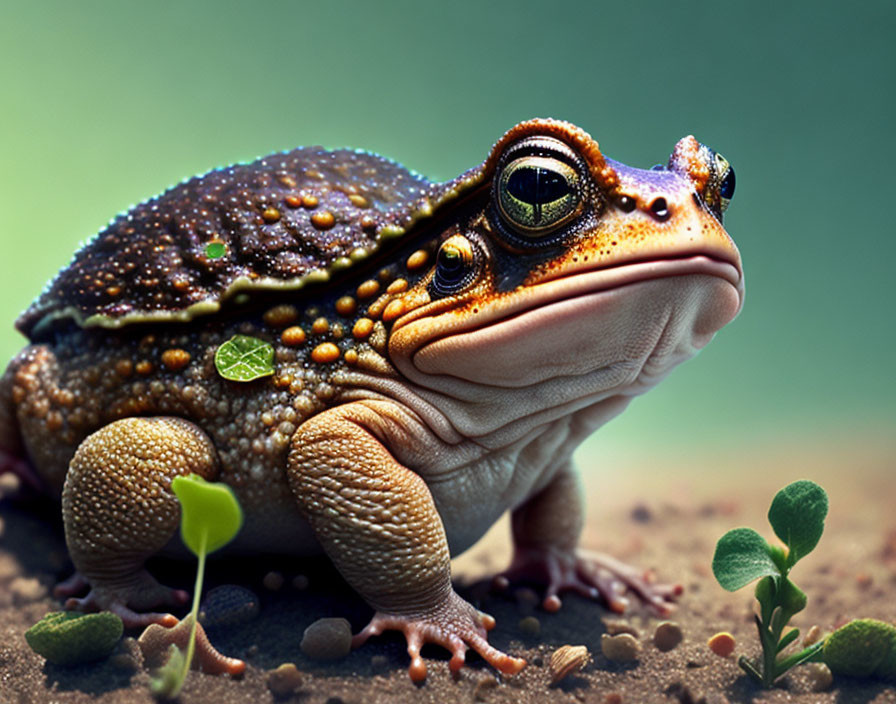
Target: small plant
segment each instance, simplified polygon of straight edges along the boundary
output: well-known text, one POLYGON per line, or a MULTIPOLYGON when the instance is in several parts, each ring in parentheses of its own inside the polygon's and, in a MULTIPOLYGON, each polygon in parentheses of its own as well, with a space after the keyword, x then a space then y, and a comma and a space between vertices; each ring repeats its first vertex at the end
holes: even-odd
POLYGON ((195 648, 197 622, 206 556, 230 542, 240 530, 243 518, 239 504, 229 487, 220 483, 209 483, 197 474, 173 478, 171 487, 181 504, 181 536, 184 543, 199 558, 191 611, 187 618, 192 622, 186 654, 182 654, 176 647, 172 645, 172 656, 152 681, 151 689, 156 696, 170 698, 176 697, 180 691, 189 670, 195 648))
POLYGON ((47 614, 24 634, 30 648, 50 662, 60 665, 76 665, 107 657, 115 648, 121 638, 123 631, 123 621, 115 614, 108 612, 88 614, 73 612, 52 612, 47 614))
POLYGON ((738 661, 741 668, 752 678, 766 688, 771 687, 778 678, 797 665, 814 660, 820 660, 825 641, 821 641, 791 655, 783 655, 783 651, 799 637, 799 629, 793 628, 784 633, 791 617, 805 608, 808 598, 788 577, 793 566, 815 548, 822 534, 828 509, 828 498, 823 489, 812 481, 802 480, 786 486, 775 496, 768 514, 769 521, 775 533, 788 549, 771 545, 751 528, 737 528, 723 535, 717 544, 712 566, 715 577, 722 587, 729 591, 735 591, 758 579, 755 594, 760 606, 760 612, 755 618, 762 649, 762 659, 758 662, 742 656, 738 661))

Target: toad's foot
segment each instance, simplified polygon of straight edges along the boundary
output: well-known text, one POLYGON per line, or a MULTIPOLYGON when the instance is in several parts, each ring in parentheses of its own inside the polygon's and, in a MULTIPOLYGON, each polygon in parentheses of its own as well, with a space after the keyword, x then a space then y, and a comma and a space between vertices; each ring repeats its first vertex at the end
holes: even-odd
POLYGON ((562 590, 571 590, 590 598, 603 599, 612 611, 623 613, 630 602, 623 594, 628 589, 661 616, 667 616, 674 609, 674 601, 683 591, 682 585, 653 583, 649 573, 645 573, 608 555, 583 551, 569 552, 546 548, 517 547, 513 562, 505 572, 495 577, 494 583, 497 588, 504 589, 517 582, 536 581, 547 585, 542 605, 545 611, 557 612, 562 604, 558 594, 562 590))
POLYGON ((146 627, 151 624, 157 624, 168 627, 174 626, 178 620, 171 614, 147 611, 161 604, 180 606, 188 603, 189 595, 186 591, 169 588, 159 584, 145 569, 136 575, 128 584, 117 587, 93 587, 85 597, 77 598, 73 595, 88 586, 88 581, 78 573, 58 585, 53 593, 58 597, 69 597, 65 603, 65 609, 85 612, 108 611, 120 616, 126 628, 146 627))
POLYGON ((378 611, 368 625, 352 639, 352 647, 356 648, 363 644, 370 636, 377 635, 387 630, 399 630, 405 634, 411 659, 409 674, 414 683, 421 683, 426 677, 426 666, 420 655, 420 650, 425 643, 435 643, 449 650, 452 655, 448 668, 456 675, 464 665, 467 648, 471 647, 491 665, 504 674, 517 674, 525 665, 526 661, 508 655, 490 645, 487 640, 487 632, 495 626, 494 618, 477 610, 452 591, 449 597, 435 609, 409 614, 391 614, 378 611))
MULTIPOLYGON (((160 667, 167 661, 170 645, 175 644, 182 652, 187 650, 192 618, 188 616, 173 627, 165 627, 155 624, 150 624, 138 639, 146 666, 152 669, 160 667)), ((195 653, 190 667, 209 674, 229 674, 233 676, 241 675, 245 671, 246 663, 241 660, 223 655, 215 649, 208 639, 202 625, 197 624, 195 653)))

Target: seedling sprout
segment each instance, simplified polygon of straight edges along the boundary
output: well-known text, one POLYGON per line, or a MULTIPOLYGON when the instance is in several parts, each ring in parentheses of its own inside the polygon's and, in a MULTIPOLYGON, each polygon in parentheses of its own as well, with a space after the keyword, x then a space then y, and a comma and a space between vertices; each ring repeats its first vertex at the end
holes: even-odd
POLYGON ((229 487, 220 483, 209 483, 197 474, 176 477, 170 485, 181 504, 181 536, 184 543, 198 557, 198 564, 191 612, 187 617, 192 623, 185 657, 173 646, 172 656, 152 681, 152 692, 161 697, 176 697, 182 687, 191 663, 195 648, 197 623, 206 556, 230 542, 241 528, 243 517, 239 504, 229 487))

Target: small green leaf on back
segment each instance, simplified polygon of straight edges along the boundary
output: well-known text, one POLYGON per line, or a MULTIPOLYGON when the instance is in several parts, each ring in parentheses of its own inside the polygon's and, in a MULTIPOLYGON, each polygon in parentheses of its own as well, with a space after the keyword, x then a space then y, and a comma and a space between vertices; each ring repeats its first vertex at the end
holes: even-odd
POLYGON ((712 564, 713 573, 721 586, 728 591, 734 591, 759 578, 779 574, 779 570, 770 554, 770 546, 757 532, 749 528, 737 528, 726 533, 718 541, 712 564))
POLYGON ((768 519, 776 534, 790 549, 789 561, 791 566, 814 549, 820 539, 824 529, 824 520, 828 511, 828 498, 824 490, 812 481, 802 480, 788 485, 778 492, 771 505, 768 515, 768 519))
POLYGON ((209 483, 199 476, 192 474, 188 476, 180 476, 172 480, 171 486, 181 505, 181 535, 184 542, 197 557, 203 552, 210 553, 224 546, 234 538, 240 529, 243 518, 239 504, 230 488, 222 483, 209 483))
POLYGON ((877 677, 885 680, 896 681, 896 627, 887 623, 872 619, 856 619, 838 629, 825 640, 823 651, 823 659, 834 674, 858 677, 877 677))
POLYGON ((244 335, 235 335, 219 346, 215 355, 215 365, 218 372, 223 378, 233 381, 246 382, 274 374, 274 349, 271 344, 258 338, 244 335))
POLYGON ((211 259, 218 259, 224 256, 227 250, 227 246, 222 242, 213 241, 206 245, 205 252, 207 257, 211 259))

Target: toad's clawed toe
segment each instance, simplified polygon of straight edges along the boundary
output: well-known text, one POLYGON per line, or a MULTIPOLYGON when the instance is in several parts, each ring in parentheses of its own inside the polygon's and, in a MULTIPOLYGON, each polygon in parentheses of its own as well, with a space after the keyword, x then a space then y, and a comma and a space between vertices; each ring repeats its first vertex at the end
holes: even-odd
POLYGON ((452 591, 450 596, 435 608, 415 613, 403 614, 391 614, 378 611, 368 625, 352 639, 352 647, 357 648, 370 637, 388 630, 397 630, 403 632, 406 638, 411 662, 408 673, 414 682, 422 682, 426 677, 427 667, 420 654, 421 647, 427 643, 435 643, 449 650, 452 656, 449 662, 449 669, 456 674, 463 667, 467 649, 471 647, 491 665, 504 674, 516 674, 526 665, 525 660, 510 656, 490 645, 487 640, 487 631, 494 627, 496 621, 490 616, 478 611, 452 591))
POLYGON ((546 611, 557 612, 561 606, 560 591, 573 591, 587 597, 604 600, 610 610, 621 613, 627 609, 630 600, 624 595, 629 591, 659 615, 666 616, 674 609, 674 601, 683 591, 681 585, 653 583, 650 575, 607 555, 579 550, 573 553, 545 548, 517 548, 513 561, 508 570, 496 577, 494 583, 497 588, 506 589, 517 582, 538 582, 546 585, 542 606, 546 611))

